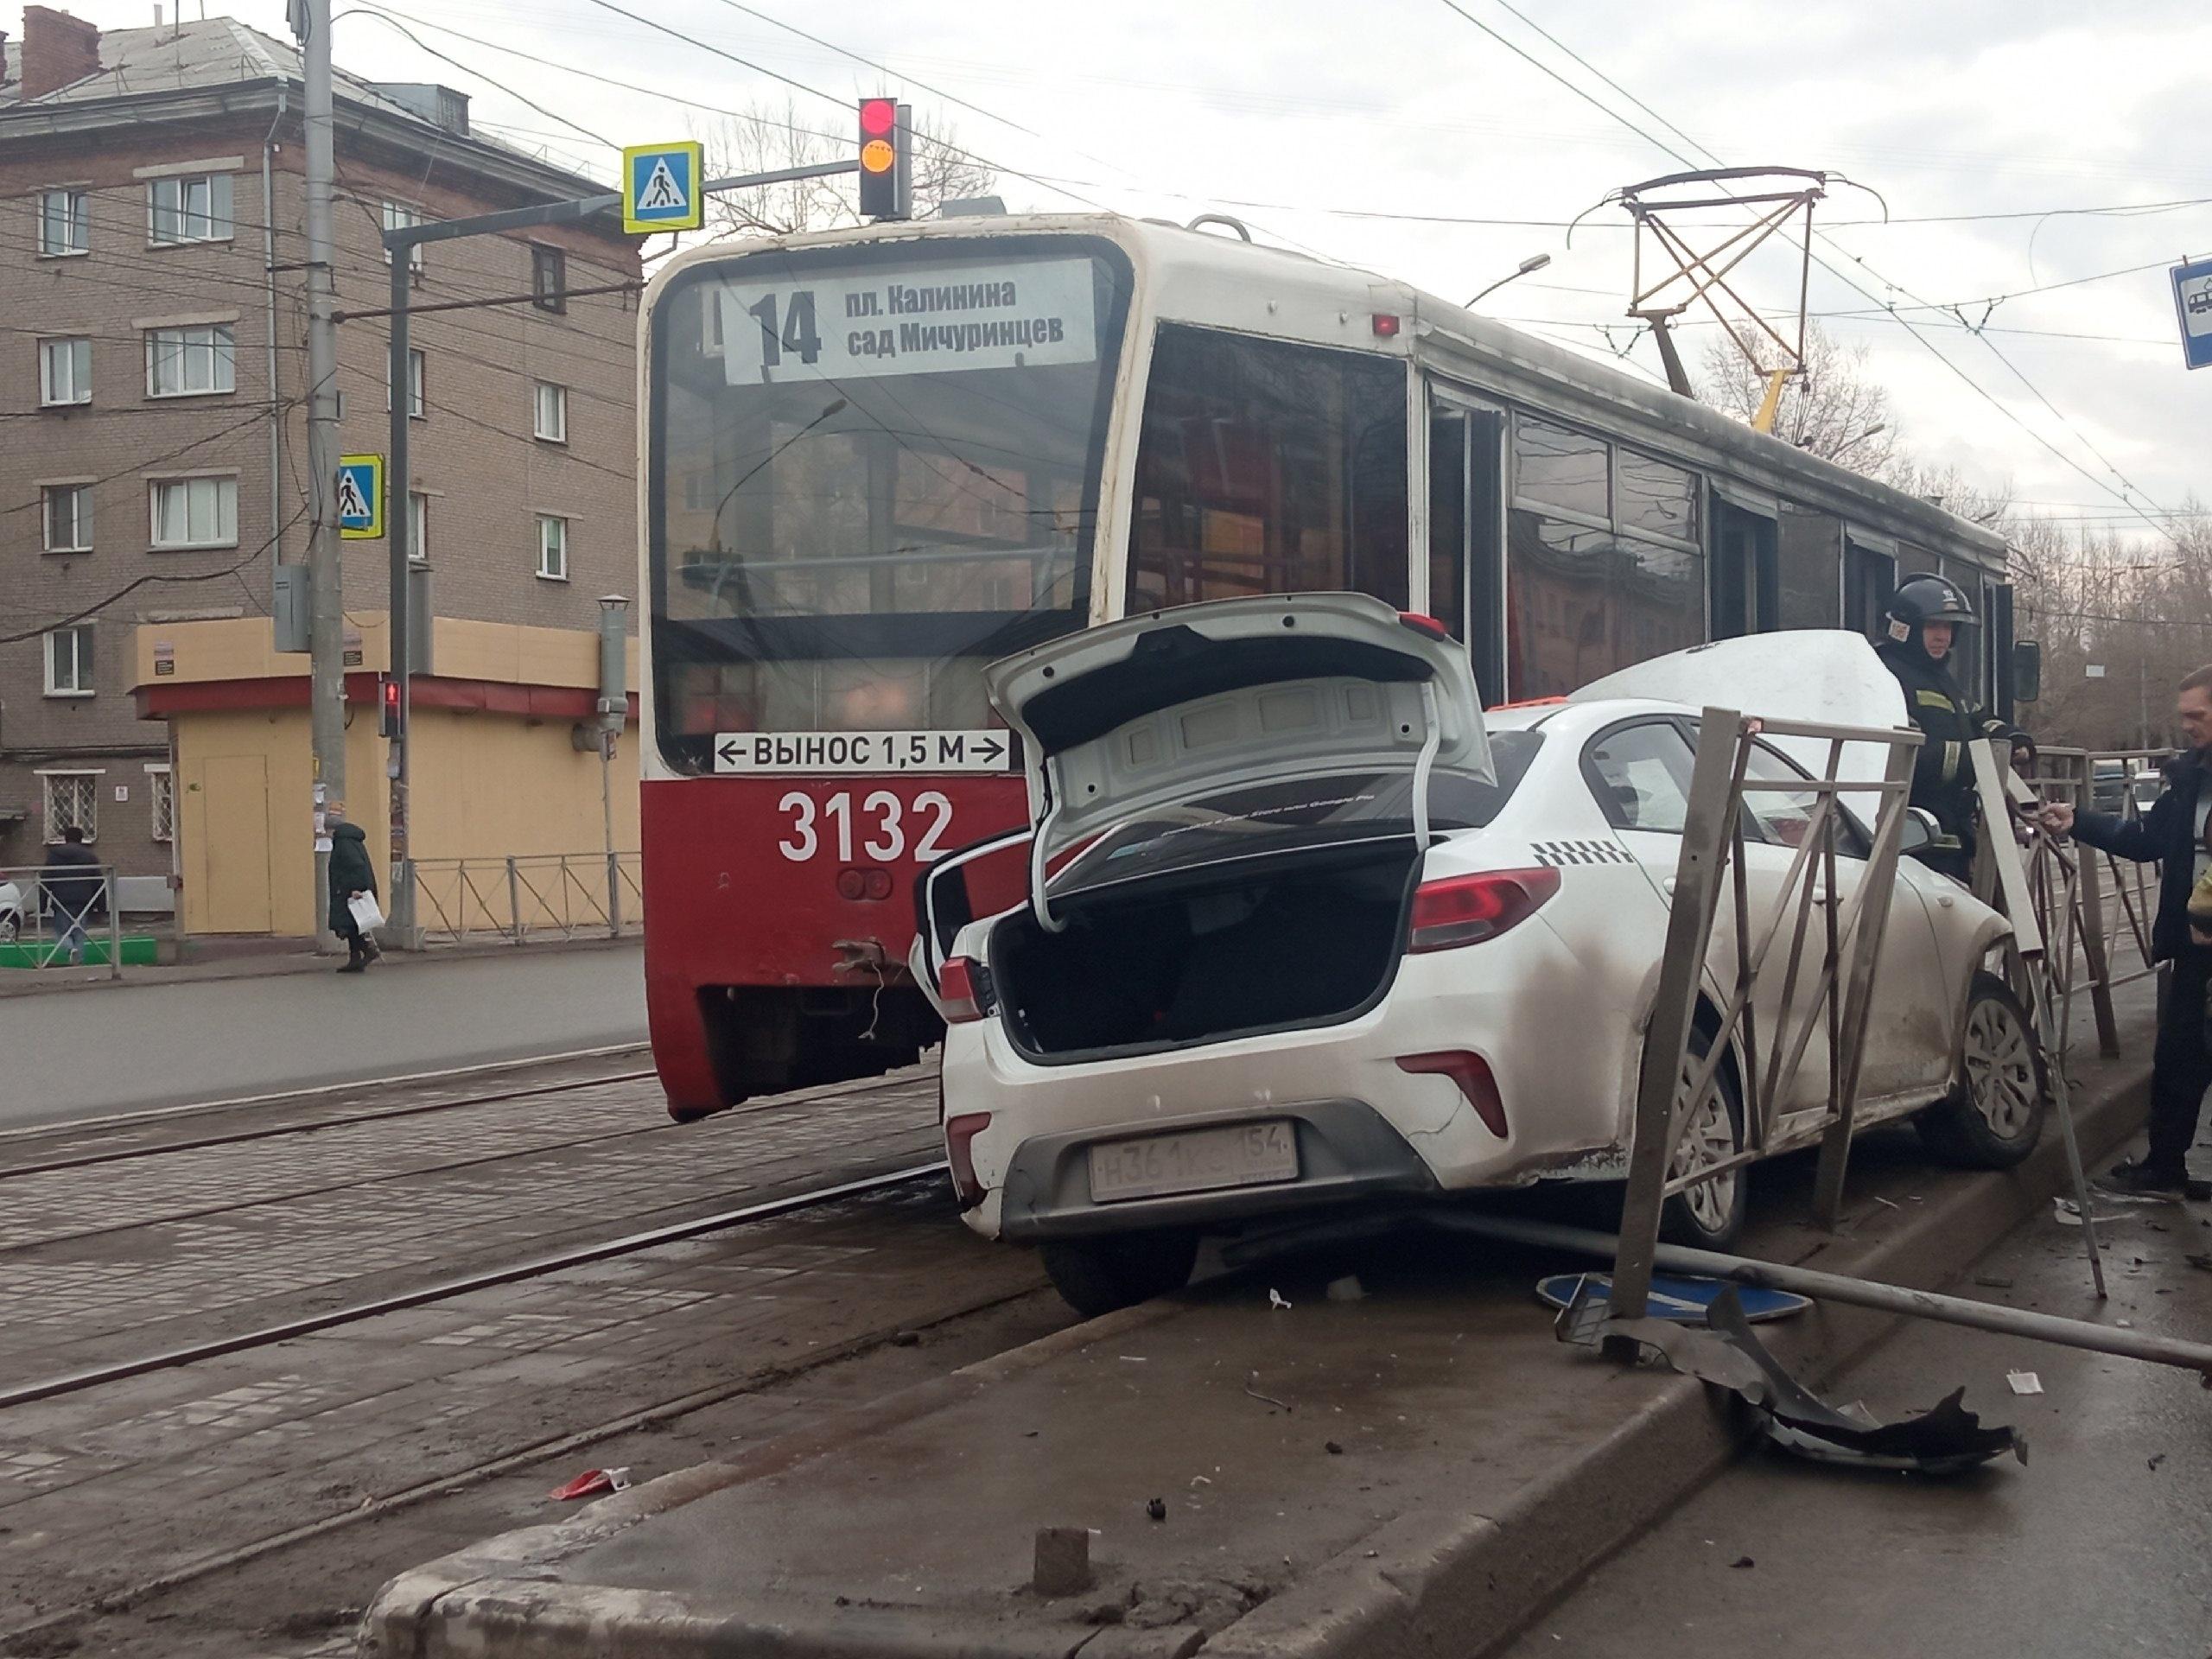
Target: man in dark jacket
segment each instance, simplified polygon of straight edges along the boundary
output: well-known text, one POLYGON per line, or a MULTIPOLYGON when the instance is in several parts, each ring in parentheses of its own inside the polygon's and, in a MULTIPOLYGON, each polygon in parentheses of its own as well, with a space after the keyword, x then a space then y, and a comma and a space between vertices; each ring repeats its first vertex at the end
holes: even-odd
POLYGON ((82 828, 73 824, 65 827, 61 842, 53 847, 40 876, 47 914, 54 918, 58 947, 67 950, 72 964, 83 963, 90 924, 106 913, 106 881, 98 854, 86 843, 82 828))
POLYGON ((1958 631, 1976 620, 1959 588, 1941 575, 1915 575, 1897 588, 1887 607, 1885 632, 1876 652, 1904 689, 1909 720, 1925 737, 1916 760, 1910 802, 1935 816, 1940 833, 1918 856, 1931 867, 1963 882, 1969 881, 1975 845, 1976 778, 1968 743, 2011 734, 2011 728, 1977 709, 1952 677, 1949 664, 1958 631))
POLYGON ((2101 1183, 2114 1191, 2139 1195, 2181 1196, 2192 1190, 2184 1160, 2196 1135, 2202 1101, 2212 1080, 2212 1046, 2207 1039, 2207 990, 2212 984, 2212 949, 2191 940, 2187 904, 2193 884, 2212 864, 2212 840, 2208 840, 2208 812, 2212 810, 2212 664, 2195 671, 2181 682, 2175 711, 2188 748, 2168 770, 2168 788, 2140 818, 2133 820, 2056 803, 2043 810, 2045 827, 2115 855, 2161 865, 2159 899, 2151 932, 2153 959, 2172 963, 2171 980, 2161 1014, 2154 1052, 2147 1153, 2116 1166, 2101 1183))
POLYGON ((377 951, 373 942, 358 925, 350 909, 350 899, 358 895, 375 896, 378 889, 362 828, 338 817, 334 808, 329 817, 332 847, 328 872, 328 908, 331 931, 346 942, 349 960, 336 971, 342 973, 362 973, 377 951))

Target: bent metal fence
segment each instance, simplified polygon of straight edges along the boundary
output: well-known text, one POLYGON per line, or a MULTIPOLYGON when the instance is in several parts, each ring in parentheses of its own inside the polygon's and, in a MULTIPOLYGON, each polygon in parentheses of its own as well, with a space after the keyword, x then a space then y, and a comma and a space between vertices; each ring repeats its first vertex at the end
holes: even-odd
POLYGON ((534 938, 616 938, 642 925, 639 855, 633 851, 411 861, 405 876, 412 887, 415 925, 412 938, 394 940, 404 948, 419 949, 495 938, 519 945, 534 938))
POLYGON ((113 867, 99 864, 57 872, 41 867, 0 867, 0 970, 91 964, 107 966, 111 978, 122 978, 124 945, 113 867))

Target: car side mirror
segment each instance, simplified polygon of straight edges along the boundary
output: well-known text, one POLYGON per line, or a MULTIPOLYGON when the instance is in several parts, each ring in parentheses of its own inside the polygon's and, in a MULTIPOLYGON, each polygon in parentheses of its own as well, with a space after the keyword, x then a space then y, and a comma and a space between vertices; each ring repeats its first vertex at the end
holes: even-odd
POLYGON ((1939 823, 1929 810, 1919 807, 1908 807, 1900 834, 1899 850, 1900 855, 1910 855, 1926 849, 1939 838, 1941 831, 1939 823))
POLYGON ((2039 642, 2033 640, 2020 640, 2012 646, 2012 695, 2016 702, 2031 702, 2038 700, 2040 693, 2041 653, 2039 642))

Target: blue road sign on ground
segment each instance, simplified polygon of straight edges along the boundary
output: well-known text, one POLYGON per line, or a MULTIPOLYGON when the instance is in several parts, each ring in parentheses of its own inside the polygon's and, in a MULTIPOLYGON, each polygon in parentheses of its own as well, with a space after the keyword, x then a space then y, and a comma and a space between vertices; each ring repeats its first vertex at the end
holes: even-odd
MULTIPOLYGON (((1703 1325, 1710 1305, 1726 1287, 1725 1281, 1661 1274, 1654 1275, 1646 1305, 1648 1316, 1690 1325, 1703 1325)), ((1810 1300, 1796 1294, 1752 1287, 1736 1287, 1747 1321, 1756 1323, 1787 1317, 1811 1306, 1810 1300)), ((1538 1282, 1539 1298, 1554 1307, 1567 1308, 1586 1281, 1594 1302, 1609 1299, 1611 1282, 1607 1274, 1572 1273, 1550 1276, 1538 1282)))
POLYGON ((632 234, 697 229, 703 224, 703 145, 696 142, 631 147, 623 151, 623 214, 626 231, 632 234))
POLYGON ((2171 273, 2187 365, 2191 370, 2212 365, 2212 258, 2176 266, 2171 273))

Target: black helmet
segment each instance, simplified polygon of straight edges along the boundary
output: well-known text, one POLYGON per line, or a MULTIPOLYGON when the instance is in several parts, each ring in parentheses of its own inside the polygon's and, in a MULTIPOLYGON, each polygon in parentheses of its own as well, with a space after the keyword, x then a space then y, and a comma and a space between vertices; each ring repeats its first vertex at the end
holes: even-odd
POLYGON ((1931 574, 1912 576, 1894 591, 1886 610, 1888 637, 1901 643, 1916 636, 1924 622, 1941 620, 1963 625, 1975 623, 1974 613, 1961 590, 1947 578, 1931 574))

